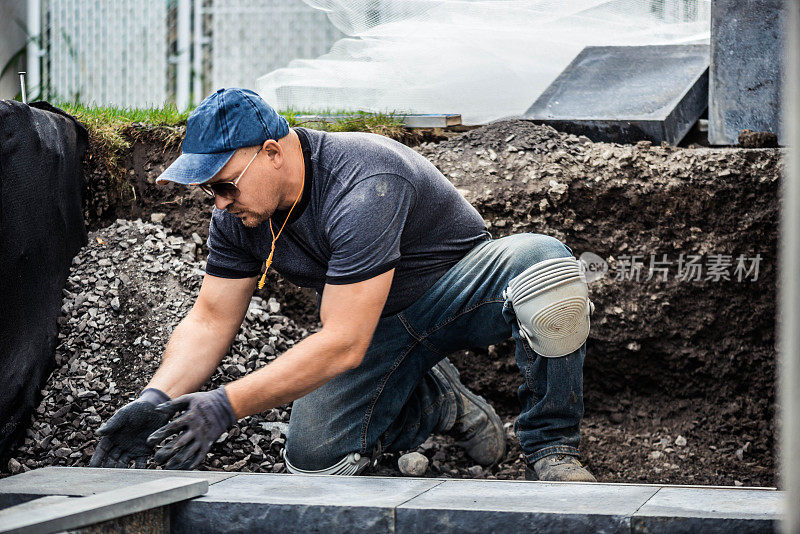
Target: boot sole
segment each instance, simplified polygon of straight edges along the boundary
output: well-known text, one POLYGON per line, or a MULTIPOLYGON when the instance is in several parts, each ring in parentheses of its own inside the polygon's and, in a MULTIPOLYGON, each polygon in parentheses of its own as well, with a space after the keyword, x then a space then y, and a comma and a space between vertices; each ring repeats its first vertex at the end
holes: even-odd
POLYGON ((460 382, 460 374, 456 367, 450 362, 448 358, 443 358, 437 365, 439 369, 447 378, 451 386, 460 394, 467 398, 481 409, 487 416, 490 422, 502 437, 502 451, 498 459, 488 465, 493 465, 500 462, 505 456, 507 451, 507 446, 504 429, 501 420, 491 405, 480 396, 473 393, 460 382))

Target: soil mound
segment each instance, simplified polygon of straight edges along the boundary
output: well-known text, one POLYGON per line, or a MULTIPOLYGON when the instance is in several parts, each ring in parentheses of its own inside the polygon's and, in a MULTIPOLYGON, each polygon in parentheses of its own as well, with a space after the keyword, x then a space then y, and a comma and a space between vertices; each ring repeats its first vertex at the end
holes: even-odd
MULTIPOLYGON (((775 320, 778 188, 783 163, 780 149, 723 149, 656 147, 645 141, 633 146, 597 143, 526 122, 506 121, 488 125, 438 145, 425 144, 419 148, 481 212, 495 236, 528 231, 553 235, 568 244, 578 256, 589 251, 608 263, 608 274, 590 285, 590 295, 596 306, 585 365, 586 417, 584 450, 592 467, 602 480, 774 485, 774 442, 775 320), (678 434, 689 442, 689 446, 674 446, 678 434), (740 260, 751 273, 736 269, 740 260), (491 150, 479 142, 489 138, 491 150), (686 267, 692 260, 699 269, 686 267)), ((514 397, 518 379, 508 343, 485 351, 475 351, 456 358, 467 380, 509 414, 518 410, 514 397)))
MULTIPOLYGON (((577 256, 589 251, 606 264, 609 272, 589 285, 595 308, 585 364, 585 414, 582 448, 590 468, 603 481, 669 483, 775 485, 774 439, 775 319, 778 186, 782 168, 782 149, 709 149, 597 143, 525 121, 499 121, 435 144, 425 142, 416 149, 432 161, 480 211, 495 237, 527 231, 549 234, 566 242, 577 256), (740 258, 749 268, 758 257, 758 274, 736 270, 740 258)), ((95 443, 92 430, 143 386, 155 369, 168 333, 190 306, 199 281, 211 205, 192 189, 154 186, 154 179, 179 153, 141 130, 123 166, 129 174, 119 183, 90 157, 86 160, 86 215, 94 229, 114 224, 82 254, 83 262, 103 268, 105 275, 79 271, 88 267, 77 264, 66 294, 58 370, 54 373, 14 469, 54 464, 86 465, 95 443), (165 226, 114 220, 153 216, 165 226), (143 248, 162 231, 165 250, 143 248), (127 223, 124 233, 139 236, 125 250, 119 231, 127 223), (115 282, 108 269, 128 274, 131 282, 115 282), (119 299, 120 310, 109 309, 114 295, 119 299), (157 263, 170 269, 150 273, 157 263)), ((314 297, 273 277, 251 310, 236 343, 209 388, 269 361, 269 347, 279 352, 317 326, 314 297)), ((494 404, 509 428, 519 409, 515 395, 519 379, 509 342, 452 356, 467 384, 494 404)), ((287 407, 240 424, 231 446, 218 442, 204 469, 280 470, 281 430, 263 431, 263 424, 287 421, 287 407)), ((472 465, 448 438, 433 437, 419 449, 431 459, 430 475, 488 478, 521 478, 524 468, 514 437, 507 460, 487 471, 472 465)), ((397 475, 396 456, 386 455, 373 473, 397 475)))

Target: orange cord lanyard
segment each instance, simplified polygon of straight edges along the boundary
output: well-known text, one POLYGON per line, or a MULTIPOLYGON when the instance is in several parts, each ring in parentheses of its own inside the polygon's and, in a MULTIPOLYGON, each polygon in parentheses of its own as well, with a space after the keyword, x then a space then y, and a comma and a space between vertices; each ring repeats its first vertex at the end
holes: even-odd
POLYGON ((271 218, 269 220, 269 226, 272 237, 271 250, 265 262, 265 269, 258 283, 258 289, 263 289, 266 279, 267 273, 272 263, 277 239, 279 238, 291 215, 292 211, 299 201, 303 192, 305 179, 302 181, 300 191, 280 229, 276 237, 273 228, 271 218))

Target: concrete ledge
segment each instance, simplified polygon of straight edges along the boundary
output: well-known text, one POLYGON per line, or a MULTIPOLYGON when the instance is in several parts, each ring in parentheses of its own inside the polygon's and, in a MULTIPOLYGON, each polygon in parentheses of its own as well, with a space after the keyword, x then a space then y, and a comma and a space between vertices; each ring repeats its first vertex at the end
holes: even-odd
POLYGON ((584 135, 596 142, 632 143, 642 140, 660 143, 678 144, 702 115, 708 105, 708 81, 709 49, 708 45, 651 45, 647 46, 586 46, 527 110, 522 118, 550 125, 559 130, 578 135, 584 135))
POLYGON ((630 530, 630 517, 658 491, 658 487, 593 484, 562 484, 501 481, 451 481, 445 482, 400 506, 397 511, 397 532, 411 533, 429 531, 486 532, 488 527, 500 532, 519 532, 534 528, 543 531, 594 532, 624 532, 630 530))
POLYGON ((72 468, 47 468, 0 480, 0 494, 11 500, 21 494, 35 496, 90 494, 97 490, 143 481, 180 475, 208 480, 210 490, 204 496, 171 505, 171 532, 181 533, 279 531, 283 534, 314 531, 327 532, 509 532, 529 530, 583 532, 773 532, 781 515, 784 494, 773 489, 595 483, 591 484, 477 480, 307 476, 295 475, 72 468))
POLYGON ((397 507, 441 483, 441 480, 368 477, 359 477, 244 474, 213 485, 206 496, 181 506, 175 506, 172 518, 173 532, 192 534, 226 532, 278 531, 283 533, 316 531, 323 532, 388 532, 393 531, 397 507))
POLYGON ((773 531, 777 528, 782 509, 782 499, 778 497, 781 493, 758 490, 746 490, 715 488, 683 488, 669 487, 662 488, 635 513, 632 519, 632 525, 637 530, 651 533, 668 532, 735 532, 739 533, 773 531))
POLYGON ((234 476, 236 473, 227 473, 203 471, 174 471, 98 468, 45 467, 0 480, 0 509, 26 502, 43 496, 56 495, 79 497, 91 495, 153 480, 157 480, 167 477, 185 477, 207 481, 209 485, 234 476))
POLYGON ((186 477, 165 477, 124 488, 116 489, 84 497, 73 498, 57 496, 43 497, 48 503, 39 506, 36 500, 0 511, 0 533, 40 533, 44 534, 93 525, 137 513, 165 506, 201 495, 207 491, 208 485, 205 480, 198 480, 186 477))

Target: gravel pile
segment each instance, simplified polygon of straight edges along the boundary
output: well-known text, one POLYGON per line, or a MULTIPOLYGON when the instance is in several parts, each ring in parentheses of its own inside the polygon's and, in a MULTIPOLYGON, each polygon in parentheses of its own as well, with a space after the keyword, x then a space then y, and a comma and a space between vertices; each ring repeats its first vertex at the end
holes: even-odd
MULTIPOLYGON (((589 138, 559 132, 548 126, 535 124, 529 121, 497 121, 438 144, 424 142, 416 150, 433 163, 457 188, 462 195, 478 209, 492 232, 502 234, 530 230, 526 227, 530 222, 531 216, 548 213, 563 219, 569 185, 563 178, 564 171, 584 162, 595 145, 589 138), (523 217, 496 217, 497 213, 505 211, 512 205, 522 212, 523 217), (503 197, 513 195, 510 203, 503 197)), ((563 239, 559 231, 554 229, 550 235, 563 239)), ((566 227, 573 223, 567 216, 566 227)))
MULTIPOLYGON (((65 288, 56 355, 56 368, 42 391, 43 396, 23 443, 14 450, 2 474, 14 474, 46 466, 88 466, 99 439, 93 432, 121 406, 135 399, 158 368, 164 348, 174 328, 190 310, 204 276, 204 262, 200 260, 202 240, 196 233, 188 240, 158 224, 121 220, 89 235, 89 244, 75 259, 65 288)), ((274 298, 253 298, 242 327, 232 347, 204 389, 213 389, 262 367, 310 333, 280 312, 281 304, 274 298)), ((286 472, 281 458, 291 407, 287 405, 245 418, 219 439, 198 469, 249 472, 286 472)), ((417 449, 432 461, 423 469, 418 461, 414 476, 496 477, 470 461, 449 437, 433 436, 417 449)), ((364 474, 399 476, 398 461, 400 454, 383 454, 375 468, 364 474)), ((515 478, 520 468, 505 471, 492 470, 499 477, 515 478)), ((156 468, 150 460, 148 468, 156 468)))
MULTIPOLYGON (((120 407, 138 396, 158 367, 163 349, 173 329, 191 308, 202 281, 204 264, 196 257, 201 240, 196 234, 189 239, 174 235, 159 224, 119 220, 114 224, 90 235, 89 245, 76 257, 65 289, 56 354, 56 368, 42 392, 44 396, 33 416, 33 421, 22 444, 18 446, 4 470, 13 474, 48 465, 88 466, 98 440, 93 432, 120 407)), ((260 368, 308 334, 280 312, 281 305, 273 298, 266 300, 254 297, 235 342, 205 388, 212 389, 260 368)), ((291 408, 286 406, 242 420, 214 446, 201 468, 261 472, 282 472, 284 468, 280 455, 291 408)))
POLYGON ((423 143, 416 149, 427 156, 432 153, 444 155, 455 155, 467 149, 475 148, 482 154, 486 154, 491 161, 502 160, 505 153, 524 152, 535 154, 546 154, 556 150, 568 150, 575 146, 590 142, 586 136, 577 136, 559 132, 552 128, 536 124, 530 121, 510 120, 499 120, 438 143, 423 143))

